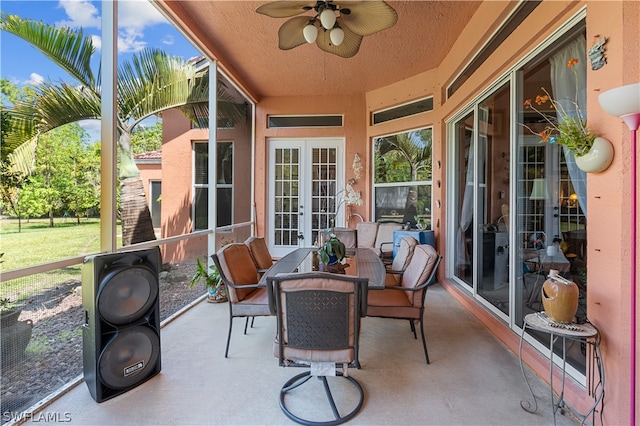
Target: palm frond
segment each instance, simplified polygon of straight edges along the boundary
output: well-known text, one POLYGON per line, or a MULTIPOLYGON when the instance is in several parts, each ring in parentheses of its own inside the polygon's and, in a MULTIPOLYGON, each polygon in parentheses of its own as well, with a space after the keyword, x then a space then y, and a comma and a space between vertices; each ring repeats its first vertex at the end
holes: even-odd
POLYGON ((66 28, 58 28, 52 25, 22 18, 2 12, 0 16, 0 28, 30 43, 81 83, 93 90, 96 86, 96 82, 90 66, 90 59, 95 50, 90 36, 85 35, 83 31, 66 28))
POLYGON ((195 68, 179 58, 170 56, 162 51, 154 49, 146 49, 132 57, 132 60, 121 65, 118 74, 119 114, 126 122, 130 119, 137 120, 165 109, 182 105, 189 97, 191 88, 195 80, 195 68))
MULTIPOLYGON (((178 57, 171 56, 162 51, 151 49, 146 49, 133 57, 131 62, 123 64, 119 70, 118 86, 119 100, 119 115, 124 122, 137 123, 150 115, 172 108, 180 108, 193 122, 208 115, 209 90, 209 77, 208 72, 198 72, 193 64, 178 57)), ((228 93, 226 85, 219 79, 218 84, 218 116, 236 119, 245 119, 245 104, 234 103, 233 97, 228 93)))
POLYGON ((46 83, 39 86, 37 91, 38 105, 39 132, 43 133, 62 125, 86 119, 101 119, 101 100, 99 95, 90 90, 86 90, 82 87, 72 86, 66 83, 46 83))
POLYGON ((85 119, 99 119, 101 115, 101 105, 99 95, 90 90, 86 90, 82 87, 72 86, 66 83, 57 83, 47 82, 38 86, 31 97, 18 101, 8 112, 11 120, 11 131, 6 136, 7 142, 20 144, 31 139, 37 134, 42 134, 59 126, 85 119))
POLYGON ((37 143, 38 141, 38 137, 34 137, 20 145, 8 155, 8 162, 11 166, 10 171, 17 172, 23 175, 29 175, 33 169, 35 164, 37 143))

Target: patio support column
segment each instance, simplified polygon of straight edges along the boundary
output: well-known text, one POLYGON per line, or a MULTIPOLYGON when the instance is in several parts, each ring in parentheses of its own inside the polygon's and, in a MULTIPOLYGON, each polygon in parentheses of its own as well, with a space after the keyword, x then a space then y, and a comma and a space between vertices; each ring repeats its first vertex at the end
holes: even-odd
MULTIPOLYGON (((217 211, 217 130, 217 61, 209 60, 209 114, 208 121, 209 125, 208 154, 208 168, 209 172, 208 177, 208 222, 209 226, 214 232, 208 234, 208 253, 216 253, 216 247, 217 211)), ((207 256, 209 265, 214 265, 211 256, 207 256)))
POLYGON ((101 76, 101 182, 100 237, 100 247, 102 252, 114 252, 117 248, 116 203, 117 147, 117 0, 102 0, 102 33, 101 76))

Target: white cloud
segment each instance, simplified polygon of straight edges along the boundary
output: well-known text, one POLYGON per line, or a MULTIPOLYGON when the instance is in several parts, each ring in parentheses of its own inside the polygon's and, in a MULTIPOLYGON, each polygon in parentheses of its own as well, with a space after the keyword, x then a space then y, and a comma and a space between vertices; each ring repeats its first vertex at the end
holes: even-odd
MULTIPOLYGON (((148 0, 120 0, 118 4, 118 48, 120 53, 138 52, 146 47, 147 43, 144 39, 144 29, 151 26, 168 23, 162 15, 148 0)), ((59 0, 59 7, 64 9, 69 19, 57 22, 55 26, 65 26, 75 28, 81 27, 85 29, 101 27, 101 19, 98 8, 94 5, 97 1, 81 0, 59 0)), ((92 38, 96 51, 101 49, 101 39, 95 34, 92 38)), ((173 38, 169 37, 161 41, 165 44, 169 45, 173 44, 173 38)))
POLYGON ((82 120, 78 122, 81 127, 89 133, 90 142, 100 141, 101 135, 101 121, 96 119, 90 119, 86 120, 82 120))
POLYGON ((168 23, 160 13, 148 0, 123 0, 118 3, 118 23, 119 27, 118 42, 118 48, 121 53, 138 52, 146 47, 147 43, 144 39, 144 29, 153 25, 168 23))
POLYGON ((161 41, 163 44, 168 45, 173 45, 175 41, 173 35, 166 35, 161 41))
POLYGON ((57 22, 54 25, 62 27, 62 26, 74 28, 80 27, 85 28, 101 28, 101 19, 98 13, 98 9, 90 1, 84 0, 59 0, 59 7, 64 9, 66 14, 71 19, 57 22))
POLYGON ((129 28, 125 29, 121 29, 119 32, 118 41, 118 49, 119 53, 137 52, 145 48, 147 44, 147 42, 143 40, 143 32, 137 30, 133 28, 129 28))
POLYGON ((30 74, 30 79, 25 82, 25 84, 36 86, 41 84, 45 81, 44 77, 39 74, 34 72, 30 74))
POLYGON ((168 22, 161 14, 148 0, 123 0, 118 2, 118 8, 119 12, 118 17, 119 26, 124 29, 128 30, 135 29, 141 31, 146 27, 168 22))
POLYGON ((102 43, 101 42, 101 37, 97 35, 92 35, 91 37, 93 46, 95 47, 96 51, 100 51, 102 43))

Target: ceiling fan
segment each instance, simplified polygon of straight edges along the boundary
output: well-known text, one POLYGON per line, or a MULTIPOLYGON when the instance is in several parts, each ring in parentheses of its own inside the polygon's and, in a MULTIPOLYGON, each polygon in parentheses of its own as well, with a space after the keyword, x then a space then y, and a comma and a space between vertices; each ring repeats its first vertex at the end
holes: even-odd
POLYGON ((380 0, 355 1, 351 0, 301 1, 280 0, 265 4, 257 8, 256 12, 275 18, 293 17, 285 22, 278 31, 279 43, 279 48, 283 50, 289 50, 306 43, 316 43, 321 50, 346 58, 354 56, 358 51, 363 37, 391 27, 396 23, 398 18, 395 10, 385 2, 380 0), (295 16, 310 11, 314 13, 311 15, 295 16))

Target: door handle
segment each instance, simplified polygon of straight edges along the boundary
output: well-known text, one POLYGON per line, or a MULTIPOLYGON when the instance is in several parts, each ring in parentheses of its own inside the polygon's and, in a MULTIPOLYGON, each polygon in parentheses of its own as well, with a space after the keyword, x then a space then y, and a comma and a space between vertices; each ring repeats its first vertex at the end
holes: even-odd
POLYGON ((304 235, 300 233, 301 234, 298 234, 297 238, 300 240, 304 240, 304 235))

